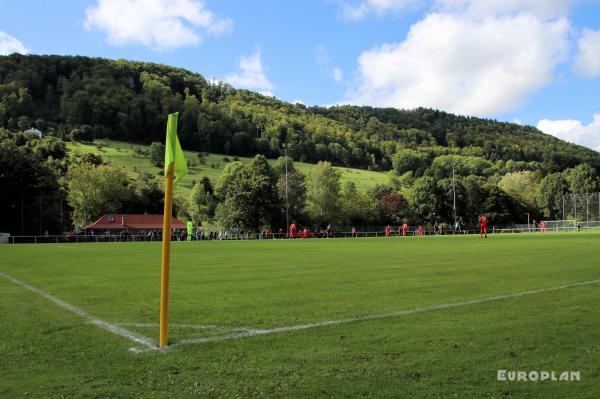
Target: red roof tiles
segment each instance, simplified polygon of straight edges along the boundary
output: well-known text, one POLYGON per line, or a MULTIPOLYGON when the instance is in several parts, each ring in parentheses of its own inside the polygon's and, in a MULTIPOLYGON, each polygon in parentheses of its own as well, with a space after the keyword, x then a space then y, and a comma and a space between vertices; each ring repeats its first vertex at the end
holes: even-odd
MULTIPOLYGON (((99 229, 103 230, 112 229, 162 229, 163 225, 163 215, 131 214, 106 214, 95 222, 87 226, 86 229, 99 229)), ((172 216, 172 228, 182 229, 187 228, 185 224, 172 216)))

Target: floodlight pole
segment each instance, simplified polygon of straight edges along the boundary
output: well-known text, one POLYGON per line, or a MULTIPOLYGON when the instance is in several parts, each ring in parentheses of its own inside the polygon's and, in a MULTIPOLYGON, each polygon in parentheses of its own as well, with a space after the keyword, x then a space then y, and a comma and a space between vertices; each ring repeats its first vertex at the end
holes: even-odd
POLYGON ((528 232, 531 232, 530 217, 530 213, 525 213, 527 216, 527 220, 528 232))

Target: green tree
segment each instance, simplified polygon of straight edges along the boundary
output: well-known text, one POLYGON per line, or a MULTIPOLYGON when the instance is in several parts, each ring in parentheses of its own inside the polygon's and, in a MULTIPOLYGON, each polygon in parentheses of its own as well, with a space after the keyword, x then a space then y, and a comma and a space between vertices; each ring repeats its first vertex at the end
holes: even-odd
MULTIPOLYGON (((280 156, 275 162, 273 166, 274 171, 278 175, 284 175, 286 171, 286 157, 282 156, 280 156)), ((287 159, 287 169, 288 173, 295 171, 296 169, 294 165, 294 162, 292 158, 288 156, 287 159)))
POLYGON ((333 222, 339 219, 339 212, 340 184, 340 173, 328 162, 320 161, 311 171, 309 178, 308 201, 309 209, 315 219, 321 223, 328 223, 333 222))
POLYGON ((598 187, 598 181, 596 171, 588 164, 584 163, 576 166, 565 171, 565 176, 571 193, 578 194, 591 193, 597 191, 598 187))
POLYGON ((397 152, 392 159, 393 169, 398 176, 403 175, 408 172, 412 172, 415 177, 421 177, 428 166, 428 158, 426 154, 414 150, 406 149, 402 149, 397 152))
POLYGON ((189 88, 185 88, 185 99, 183 102, 183 109, 181 115, 181 140, 183 145, 194 148, 199 148, 200 142, 198 134, 198 117, 200 113, 200 104, 195 96, 189 94, 190 92, 189 88))
POLYGON ((492 184, 486 184, 482 186, 484 194, 484 199, 482 203, 482 212, 488 216, 489 220, 492 225, 506 225, 521 220, 521 216, 523 215, 523 208, 509 195, 497 186, 492 184))
POLYGON ((207 176, 203 176, 200 181, 200 184, 202 184, 204 191, 212 196, 214 196, 214 189, 212 183, 208 177, 207 176))
POLYGON ((152 165, 162 168, 164 166, 165 150, 165 146, 158 142, 152 142, 149 149, 149 155, 152 165))
POLYGON ((440 214, 439 209, 440 206, 439 201, 440 195, 435 179, 429 176, 425 176, 415 180, 415 182, 408 192, 408 197, 409 203, 420 223, 421 222, 432 222, 436 221, 440 214))
POLYGON ((276 191, 276 175, 264 156, 258 154, 251 163, 222 172, 229 174, 221 182, 227 182, 222 188, 224 200, 217 209, 217 217, 222 225, 229 228, 234 227, 242 227, 258 229, 260 225, 270 223, 275 215, 275 211, 280 209, 279 198, 276 191))
POLYGON ((442 155, 435 158, 426 173, 438 180, 451 177, 454 169, 454 175, 466 176, 470 175, 489 176, 494 172, 492 163, 485 159, 479 157, 454 155, 442 155))
POLYGON ((0 215, 0 231, 5 231, 15 234, 39 234, 40 216, 44 219, 44 228, 50 230, 61 228, 54 214, 50 214, 50 205, 45 204, 54 199, 58 200, 59 195, 57 177, 49 167, 49 163, 38 153, 32 152, 21 146, 17 146, 8 142, 0 142, 0 215), (23 214, 23 222, 20 221, 23 214))
POLYGON ((377 202, 386 195, 390 194, 394 192, 394 188, 388 185, 377 184, 368 190, 367 192, 371 200, 376 203, 377 202))
MULTIPOLYGON (((306 204, 307 191, 305 177, 303 174, 295 170, 288 172, 287 179, 287 195, 289 207, 289 216, 292 221, 303 214, 306 204)), ((285 213, 286 201, 286 176, 284 174, 279 176, 277 184, 277 188, 280 200, 285 213)))
POLYGON ((376 206, 366 193, 353 191, 346 191, 341 200, 340 210, 347 222, 354 226, 360 226, 369 225, 377 220, 378 215, 376 206))
POLYGON ((538 186, 541 180, 539 173, 530 171, 523 171, 519 172, 508 173, 502 177, 498 185, 501 189, 519 201, 529 209, 535 208, 536 204, 536 195, 538 191, 538 186))
POLYGON ((200 224, 202 221, 206 221, 211 218, 214 214, 216 203, 212 194, 208 191, 206 186, 202 181, 194 185, 190 193, 189 208, 193 219, 196 224, 200 224))
POLYGON ((552 173, 543 178, 539 184, 536 198, 537 204, 543 212, 545 217, 550 218, 557 219, 561 218, 563 207, 563 197, 568 191, 568 183, 563 173, 552 173))
POLYGON ((105 213, 119 211, 130 192, 127 172, 121 168, 108 165, 75 164, 70 167, 66 176, 66 184, 68 192, 67 199, 69 204, 73 209, 73 223, 81 229, 105 213))
POLYGON ((217 194, 220 198, 225 199, 229 191, 233 186, 234 181, 236 180, 244 167, 243 163, 239 161, 235 161, 227 164, 224 168, 217 182, 215 190, 217 194))

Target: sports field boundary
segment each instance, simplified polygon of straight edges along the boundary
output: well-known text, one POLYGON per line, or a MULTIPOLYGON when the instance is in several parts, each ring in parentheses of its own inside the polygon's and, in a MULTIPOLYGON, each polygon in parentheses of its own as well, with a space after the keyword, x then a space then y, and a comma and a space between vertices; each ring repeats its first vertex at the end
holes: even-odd
MULTIPOLYGON (((127 323, 113 324, 96 317, 81 309, 57 297, 5 273, 0 272, 0 276, 15 284, 36 294, 62 308, 85 319, 90 323, 113 334, 127 339, 143 346, 144 348, 131 347, 130 351, 137 353, 152 351, 165 351, 171 348, 246 338, 262 335, 269 335, 353 323, 384 319, 473 305, 490 302, 505 300, 567 289, 600 284, 600 279, 591 280, 507 294, 490 296, 481 298, 419 307, 404 310, 382 313, 376 313, 357 317, 324 321, 304 324, 263 329, 241 328, 235 333, 191 339, 185 339, 171 344, 166 349, 162 349, 149 338, 123 328, 123 326, 142 326, 147 327, 156 326, 152 323, 127 323)), ((181 326, 201 329, 217 327, 213 325, 186 324, 181 326)))
MULTIPOLYGON (((55 296, 41 290, 5 273, 0 272, 0 276, 19 286, 36 294, 62 308, 86 320, 90 323, 115 335, 123 337, 143 346, 147 350, 159 350, 158 346, 149 338, 135 333, 117 325, 109 323, 90 314, 80 308, 66 302, 55 296)), ((137 351, 139 348, 129 348, 133 351, 137 351)))
POLYGON ((359 322, 397 317, 454 308, 464 306, 504 300, 572 288, 600 284, 600 279, 591 280, 552 287, 525 291, 509 294, 489 296, 477 299, 425 306, 411 309, 384 313, 374 314, 351 318, 325 321, 298 325, 279 327, 271 329, 248 329, 242 330, 236 333, 225 335, 182 340, 169 346, 172 347, 238 339, 261 335, 265 335, 289 332, 359 322))

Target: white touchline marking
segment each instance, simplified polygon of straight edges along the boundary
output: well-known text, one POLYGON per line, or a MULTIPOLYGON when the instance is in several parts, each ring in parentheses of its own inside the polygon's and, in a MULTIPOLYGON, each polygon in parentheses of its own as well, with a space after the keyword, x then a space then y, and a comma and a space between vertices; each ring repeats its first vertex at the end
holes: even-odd
MULTIPOLYGON (((91 315, 83 310, 39 289, 0 271, 0 275, 13 283, 33 292, 46 299, 52 302, 58 306, 87 320, 88 322, 114 334, 128 339, 142 345, 148 350, 159 350, 158 346, 149 338, 143 336, 116 325, 110 323, 91 315)), ((131 351, 136 352, 140 352, 139 348, 130 348, 131 351)))
POLYGON ((352 318, 326 321, 290 326, 279 327, 271 329, 244 329, 239 332, 220 336, 212 336, 194 339, 181 340, 169 346, 171 347, 186 345, 201 344, 210 342, 231 340, 255 336, 281 333, 349 323, 396 317, 457 307, 520 297, 582 286, 600 284, 600 279, 562 285, 554 287, 526 291, 510 294, 492 296, 476 299, 443 304, 439 304, 392 312, 375 314, 352 318))
MULTIPOLYGON (((179 328, 196 329, 200 330, 207 329, 230 328, 223 325, 209 325, 189 324, 185 324, 169 323, 169 326, 179 328)), ((130 323, 127 322, 123 323, 115 323, 116 326, 147 328, 159 328, 161 324, 157 323, 130 323)), ((232 328, 230 329, 238 330, 242 328, 236 327, 230 327, 232 328)))

